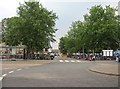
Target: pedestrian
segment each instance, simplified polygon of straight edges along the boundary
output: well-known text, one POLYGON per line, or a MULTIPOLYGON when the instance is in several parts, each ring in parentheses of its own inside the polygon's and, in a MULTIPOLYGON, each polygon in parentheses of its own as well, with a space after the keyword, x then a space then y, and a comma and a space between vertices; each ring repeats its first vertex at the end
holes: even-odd
POLYGON ((116 56, 116 62, 118 62, 118 56, 116 56))

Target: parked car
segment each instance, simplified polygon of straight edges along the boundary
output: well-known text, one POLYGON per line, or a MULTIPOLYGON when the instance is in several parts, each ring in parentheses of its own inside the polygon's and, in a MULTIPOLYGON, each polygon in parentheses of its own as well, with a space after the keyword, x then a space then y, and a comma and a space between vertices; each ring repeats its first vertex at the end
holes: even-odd
POLYGON ((44 59, 47 60, 53 60, 53 58, 48 54, 44 54, 44 59))
POLYGON ((120 62, 120 49, 116 49, 118 50, 114 51, 113 55, 114 59, 118 62, 120 62))
POLYGON ((15 58, 15 55, 14 55, 2 54, 1 56, 0 54, 0 59, 8 59, 15 58))
POLYGON ((51 60, 53 60, 55 56, 54 53, 50 53, 51 60))

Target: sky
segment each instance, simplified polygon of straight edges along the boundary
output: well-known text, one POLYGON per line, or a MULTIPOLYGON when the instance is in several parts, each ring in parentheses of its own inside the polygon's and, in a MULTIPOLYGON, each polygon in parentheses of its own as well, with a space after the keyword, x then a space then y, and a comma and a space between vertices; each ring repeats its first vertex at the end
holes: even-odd
MULTIPOLYGON (((118 5, 119 0, 36 0, 41 2, 39 3, 42 3, 43 7, 47 8, 49 10, 53 10, 53 12, 55 12, 58 17, 58 19, 56 21, 56 27, 58 30, 55 34, 56 38, 55 36, 56 41, 55 43, 51 43, 51 44, 53 48, 54 49, 58 49, 59 38, 60 38, 66 35, 69 30, 70 25, 71 27, 72 22, 80 20, 81 21, 85 20, 84 19, 83 15, 88 14, 89 12, 89 10, 92 6, 97 5, 102 5, 103 7, 107 5, 109 5, 113 7, 117 7, 118 5)), ((6 18, 10 17, 15 16, 17 15, 16 11, 18 6, 19 6, 19 3, 24 3, 24 1, 29 1, 27 0, 0 0, 0 21, 4 18, 6 18)), ((34 0, 30 0, 32 1, 34 0)))

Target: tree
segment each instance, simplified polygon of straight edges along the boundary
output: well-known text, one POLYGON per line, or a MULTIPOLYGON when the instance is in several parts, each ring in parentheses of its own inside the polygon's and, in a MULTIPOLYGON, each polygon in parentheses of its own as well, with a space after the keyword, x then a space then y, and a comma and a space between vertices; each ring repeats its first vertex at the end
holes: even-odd
POLYGON ((35 52, 42 51, 44 47, 45 48, 49 48, 50 46, 50 42, 51 42, 55 41, 54 37, 54 33, 55 33, 57 29, 55 27, 55 22, 57 18, 56 14, 51 11, 49 11, 40 4, 40 3, 36 1, 34 2, 25 2, 24 4, 20 4, 20 6, 18 8, 17 13, 18 15, 16 17, 8 18, 7 23, 7 25, 5 37, 6 38, 5 40, 6 44, 11 45, 16 45, 20 44, 28 46, 27 47, 27 51, 30 52, 35 52))
POLYGON ((115 8, 108 6, 107 5, 104 9, 101 5, 96 5, 98 6, 94 6, 89 10, 89 14, 84 15, 84 22, 78 21, 73 22, 70 28, 70 32, 69 30, 68 33, 66 37, 67 39, 67 43, 62 43, 66 48, 64 49, 68 51, 66 52, 77 52, 81 49, 82 51, 82 48, 89 52, 89 51, 93 50, 93 52, 99 52, 104 49, 113 49, 113 50, 117 49, 119 45, 118 46, 118 41, 120 41, 120 28, 119 21, 120 17, 115 14, 117 10, 115 8))
POLYGON ((71 50, 72 48, 72 51, 69 52, 76 52, 80 51, 80 50, 83 46, 83 44, 81 42, 83 34, 84 29, 85 31, 84 22, 78 21, 76 21, 72 23, 70 29, 69 33, 68 31, 69 44, 67 45, 69 45, 68 49, 69 47, 68 51, 70 49, 71 50))
POLYGON ((67 54, 67 46, 68 38, 66 37, 61 37, 60 39, 59 48, 61 52, 61 53, 66 54, 67 54))
POLYGON ((6 45, 13 46, 18 46, 16 45, 20 44, 20 37, 19 32, 20 30, 18 24, 19 26, 19 18, 17 17, 11 17, 13 18, 8 18, 6 19, 7 23, 7 27, 5 27, 5 30, 4 37, 3 37, 5 41, 6 45))
POLYGON ((117 15, 115 13, 116 11, 117 10, 109 6, 107 6, 104 8, 100 5, 97 6, 94 6, 90 9, 89 14, 90 15, 85 15, 86 29, 87 27, 86 31, 86 35, 84 37, 84 42, 86 46, 90 49, 100 48, 101 49, 116 49, 118 46, 116 42, 116 41, 118 38, 118 32, 119 34, 117 23, 118 25, 117 19, 117 15))
POLYGON ((61 38, 60 40, 60 44, 59 44, 61 52, 64 52, 65 50, 65 54, 66 52, 70 54, 73 53, 79 52, 80 50, 83 46, 81 42, 82 36, 82 34, 84 30, 84 23, 80 21, 76 21, 72 23, 70 27, 70 32, 69 30, 66 36, 61 38), (62 51, 63 49, 64 51, 62 51))
POLYGON ((1 31, 0 35, 1 35, 0 43, 4 42, 5 40, 4 36, 5 38, 4 34, 5 32, 6 22, 6 18, 2 19, 0 26, 1 24, 1 30, 0 31, 1 31))

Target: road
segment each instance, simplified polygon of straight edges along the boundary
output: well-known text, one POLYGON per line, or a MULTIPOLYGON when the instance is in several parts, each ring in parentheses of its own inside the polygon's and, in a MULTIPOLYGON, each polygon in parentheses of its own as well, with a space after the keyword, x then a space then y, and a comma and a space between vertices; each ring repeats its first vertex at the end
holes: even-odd
POLYGON ((117 87, 118 85, 118 78, 117 76, 113 76, 101 74, 89 71, 89 68, 98 63, 99 62, 83 61, 79 61, 72 59, 68 59, 66 60, 64 59, 59 58, 55 60, 55 62, 50 63, 43 65, 25 68, 19 69, 21 68, 8 70, 10 69, 3 70, 3 73, 4 77, 2 81, 2 86, 5 87, 117 87), (7 75, 4 75, 5 74, 7 75))

